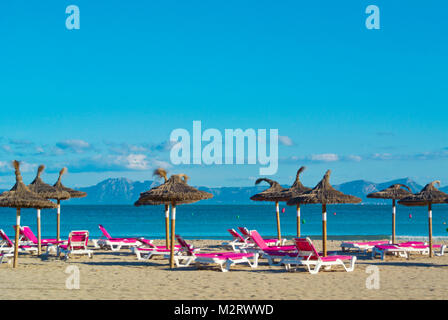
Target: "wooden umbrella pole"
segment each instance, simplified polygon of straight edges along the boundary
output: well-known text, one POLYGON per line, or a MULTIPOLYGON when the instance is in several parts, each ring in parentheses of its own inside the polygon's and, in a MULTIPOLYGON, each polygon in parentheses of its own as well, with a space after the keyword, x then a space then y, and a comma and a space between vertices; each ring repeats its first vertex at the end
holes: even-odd
POLYGON ((326 204, 322 204, 322 233, 323 251, 323 256, 326 257, 327 255, 327 247, 326 243, 327 237, 327 224, 326 226, 327 221, 327 217, 326 204))
POLYGON ((301 215, 300 208, 300 204, 298 204, 296 208, 297 210, 297 236, 299 239, 301 234, 300 229, 300 221, 301 215))
POLYGON ((37 209, 37 230, 38 248, 38 255, 40 256, 42 252, 41 251, 41 210, 39 209, 37 209))
POLYGON ((431 202, 428 206, 428 214, 429 232, 429 257, 431 257, 433 256, 432 245, 432 205, 431 202))
POLYGON ((174 267, 174 256, 175 230, 175 226, 176 210, 176 206, 173 202, 172 206, 171 221, 171 234, 170 253, 170 268, 173 269, 174 267))
POLYGON ((16 215, 16 220, 15 235, 14 254, 13 268, 16 268, 18 263, 18 259, 19 241, 20 223, 20 208, 17 208, 16 215))
POLYGON ((165 229, 166 235, 166 248, 168 248, 170 247, 169 234, 169 205, 165 205, 165 223, 166 231, 165 229))
POLYGON ((278 240, 281 241, 281 237, 280 220, 279 203, 280 202, 276 201, 276 212, 277 226, 278 240))
POLYGON ((60 200, 58 200, 57 203, 57 233, 56 240, 59 241, 60 241, 60 200))
POLYGON ((397 200, 393 199, 392 217, 392 243, 396 243, 396 209, 396 201, 397 200))

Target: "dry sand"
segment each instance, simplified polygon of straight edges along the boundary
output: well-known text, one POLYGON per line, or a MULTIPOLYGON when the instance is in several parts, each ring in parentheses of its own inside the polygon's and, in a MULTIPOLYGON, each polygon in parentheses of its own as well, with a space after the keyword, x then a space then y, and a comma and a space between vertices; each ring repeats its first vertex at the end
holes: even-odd
MULTIPOLYGON (((388 256, 385 261, 375 260, 364 254, 357 254, 358 258, 355 270, 349 274, 340 268, 329 271, 322 271, 315 275, 311 275, 303 269, 293 272, 287 272, 281 267, 269 267, 264 259, 256 270, 244 265, 233 266, 231 272, 223 273, 216 268, 205 268, 198 270, 194 267, 169 270, 167 260, 158 258, 147 261, 138 261, 129 249, 116 252, 96 250, 93 259, 82 257, 73 258, 67 262, 51 257, 44 259, 29 255, 21 255, 18 268, 14 269, 5 262, 0 267, 0 299, 202 299, 377 299, 448 299, 448 291, 445 279, 448 279, 448 256, 430 258, 415 254, 409 260, 388 256), (80 268, 80 289, 66 289, 66 281, 69 276, 65 271, 67 267, 72 265, 80 268), (371 275, 366 272, 366 268, 371 265, 379 266, 380 289, 366 289, 366 279, 371 275)), ((190 242, 206 251, 222 249, 219 245, 222 241, 198 240, 190 242)), ((329 250, 338 250, 340 242, 329 240, 329 250)), ((319 247, 320 241, 314 243, 319 247)))

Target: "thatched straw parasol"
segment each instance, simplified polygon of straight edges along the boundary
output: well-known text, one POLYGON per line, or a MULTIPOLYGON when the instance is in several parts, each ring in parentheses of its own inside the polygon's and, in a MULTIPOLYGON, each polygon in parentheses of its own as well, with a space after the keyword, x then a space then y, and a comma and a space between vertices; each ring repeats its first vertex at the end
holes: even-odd
MULTIPOLYGON (((145 200, 145 196, 149 194, 152 189, 149 191, 141 193, 139 198, 134 204, 135 206, 150 205, 159 205, 164 204, 165 208, 165 226, 166 242, 166 246, 168 249, 169 245, 169 203, 153 201, 149 200, 145 200)), ((164 183, 166 183, 168 179, 166 170, 162 168, 159 168, 154 171, 153 175, 164 179, 164 183)))
POLYGON ((187 184, 188 176, 184 174, 179 174, 175 175, 172 175, 166 182, 159 186, 155 187, 141 195, 141 203, 148 201, 152 202, 154 204, 171 204, 172 208, 171 219, 171 232, 170 255, 170 267, 174 268, 174 245, 175 229, 176 209, 176 205, 188 203, 193 203, 202 200, 211 198, 214 196, 207 192, 199 190, 187 184))
POLYGON ((401 184, 395 184, 385 189, 377 192, 367 194, 367 198, 390 199, 392 199, 392 243, 395 243, 396 235, 395 229, 396 223, 396 201, 407 197, 412 195, 412 191, 408 186, 401 184))
POLYGON ((429 237, 429 247, 430 251, 429 254, 431 258, 433 256, 432 247, 432 204, 446 203, 448 198, 448 194, 445 193, 439 190, 434 186, 437 184, 440 186, 440 181, 436 180, 426 185, 419 193, 402 199, 397 203, 407 206, 428 206, 428 215, 429 237))
MULTIPOLYGON (((37 175, 33 182, 28 186, 29 189, 45 199, 66 200, 70 198, 70 196, 68 192, 56 189, 56 188, 47 184, 42 181, 41 176, 42 172, 44 171, 45 167, 43 164, 38 167, 37 175)), ((38 249, 38 255, 42 254, 41 253, 41 221, 40 216, 41 210, 37 208, 37 227, 38 249)))
MULTIPOLYGON (((303 165, 297 172, 295 181, 291 187, 281 192, 282 197, 283 195, 283 200, 281 201, 288 201, 288 200, 297 196, 307 191, 311 191, 311 188, 306 187, 301 183, 300 178, 300 174, 307 168, 303 165)), ((300 237, 301 233, 300 228, 300 219, 301 215, 300 208, 300 204, 299 202, 296 206, 297 218, 297 237, 300 237)))
POLYGON ((34 208, 38 209, 51 208, 56 208, 56 204, 41 197, 37 194, 31 191, 23 182, 20 170, 20 163, 14 159, 13 164, 15 171, 16 179, 16 183, 12 189, 1 194, 0 197, 0 207, 9 207, 17 209, 16 216, 15 241, 13 267, 17 267, 18 259, 19 232, 20 230, 20 212, 21 208, 34 208))
POLYGON ((331 186, 329 182, 331 172, 329 169, 325 174, 323 178, 313 189, 302 194, 294 198, 290 199, 287 203, 289 205, 297 205, 298 203, 307 204, 315 204, 319 203, 322 204, 322 228, 323 253, 325 257, 327 254, 327 248, 326 244, 327 236, 327 230, 326 221, 327 219, 326 204, 359 203, 362 201, 360 198, 342 193, 343 192, 338 191, 331 186))
POLYGON ((286 191, 287 189, 283 188, 279 183, 273 180, 266 178, 258 178, 255 183, 257 185, 265 180, 271 186, 267 189, 251 197, 250 199, 256 201, 266 201, 275 202, 276 208, 276 216, 277 228, 278 240, 281 240, 280 216, 279 211, 279 201, 285 201, 285 196, 281 193, 286 191))
MULTIPOLYGON (((64 186, 61 181, 62 175, 63 175, 67 172, 67 168, 65 167, 60 170, 58 179, 54 186, 58 191, 63 191, 67 192, 70 196, 70 198, 82 198, 88 195, 86 194, 88 193, 69 188, 64 186)), ((57 241, 60 241, 60 200, 57 200, 57 241)))

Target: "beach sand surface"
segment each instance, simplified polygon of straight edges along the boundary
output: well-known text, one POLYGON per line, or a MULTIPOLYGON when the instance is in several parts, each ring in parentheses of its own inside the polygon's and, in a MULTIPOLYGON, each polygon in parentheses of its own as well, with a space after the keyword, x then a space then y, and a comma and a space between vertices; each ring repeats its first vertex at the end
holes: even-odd
MULTIPOLYGON (((129 249, 125 249, 118 252, 95 250, 93 258, 83 257, 76 257, 66 262, 53 256, 42 258, 25 254, 20 255, 18 268, 13 269, 11 264, 3 263, 0 267, 1 299, 194 299, 202 300, 263 299, 388 299, 448 299, 448 290, 445 279, 448 279, 448 255, 431 258, 417 254, 412 255, 410 259, 387 256, 385 261, 371 259, 369 255, 359 253, 355 271, 348 273, 341 268, 335 268, 330 271, 323 270, 314 276, 302 268, 290 273, 282 267, 270 267, 264 259, 260 260, 259 268, 253 269, 246 265, 234 265, 230 272, 223 273, 216 267, 205 267, 198 270, 195 266, 170 270, 166 259, 156 258, 146 261, 138 261, 129 249), (366 283, 373 274, 366 272, 369 266, 377 266, 379 273, 379 289, 367 288, 366 283), (79 289, 69 289, 73 272, 71 265, 79 268, 79 289)), ((196 247, 204 248, 200 252, 223 251, 220 240, 189 240, 196 247)), ((340 250, 340 241, 328 241, 329 250, 340 250)), ((314 241, 315 245, 319 248, 322 241, 314 241)), ((155 242, 161 245, 162 241, 155 242)))

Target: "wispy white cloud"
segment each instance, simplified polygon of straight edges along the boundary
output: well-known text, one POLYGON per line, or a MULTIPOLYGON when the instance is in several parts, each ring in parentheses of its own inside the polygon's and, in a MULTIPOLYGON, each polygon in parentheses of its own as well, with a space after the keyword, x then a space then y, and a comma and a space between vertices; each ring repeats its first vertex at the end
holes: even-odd
POLYGON ((337 154, 331 153, 327 153, 325 154, 317 154, 311 155, 311 161, 315 161, 330 162, 338 161, 339 160, 339 156, 337 154))
POLYGON ((91 144, 83 140, 74 139, 72 140, 67 140, 61 141, 56 143, 56 147, 62 150, 71 151, 77 153, 82 153, 88 150, 92 149, 92 148, 91 144))
MULTIPOLYGON (((14 169, 12 163, 13 162, 5 161, 0 161, 0 174, 3 175, 13 175, 14 173, 14 169)), ((36 171, 38 165, 33 163, 30 163, 26 161, 20 161, 20 169, 21 173, 27 173, 36 171)))
POLYGON ((347 156, 347 159, 350 160, 357 162, 363 161, 362 160, 363 158, 361 156, 357 155, 351 155, 347 156))
POLYGON ((279 134, 278 139, 280 143, 281 144, 285 146, 293 146, 294 144, 293 140, 290 137, 286 136, 280 136, 279 134))
POLYGON ((97 155, 76 160, 74 160, 68 163, 62 163, 54 166, 56 167, 67 166, 71 172, 115 172, 120 171, 124 172, 129 171, 142 171, 151 170, 157 167, 171 168, 169 163, 159 159, 151 158, 144 154, 131 153, 126 155, 97 155))

